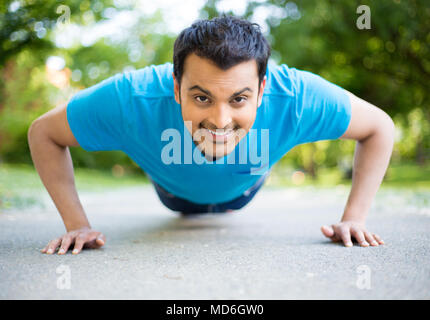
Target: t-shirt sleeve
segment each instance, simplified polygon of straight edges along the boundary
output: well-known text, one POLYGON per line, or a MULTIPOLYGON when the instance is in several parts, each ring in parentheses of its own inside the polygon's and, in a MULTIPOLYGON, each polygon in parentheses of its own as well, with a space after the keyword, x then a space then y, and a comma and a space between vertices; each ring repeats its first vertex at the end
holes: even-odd
POLYGON ((296 135, 296 144, 300 144, 322 140, 329 140, 338 139, 347 130, 351 117, 351 107, 348 94, 344 89, 310 72, 298 70, 295 69, 295 83, 297 92, 296 109, 297 124, 296 135))
POLYGON ((72 132, 82 148, 88 151, 96 151, 121 150, 122 146, 124 127, 123 111, 129 97, 129 87, 125 78, 124 74, 117 74, 93 86, 83 90, 74 95, 67 105, 67 118, 72 132))

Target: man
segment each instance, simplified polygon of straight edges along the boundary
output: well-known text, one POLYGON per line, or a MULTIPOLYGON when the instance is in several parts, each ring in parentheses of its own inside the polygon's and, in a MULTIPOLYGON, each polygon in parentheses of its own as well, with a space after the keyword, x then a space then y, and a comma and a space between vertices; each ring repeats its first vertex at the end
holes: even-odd
POLYGON ((96 248, 105 244, 105 236, 91 228, 77 194, 74 182, 72 162, 68 146, 80 146, 88 151, 105 150, 121 150, 133 159, 149 176, 162 202, 170 209, 187 214, 210 212, 227 212, 241 208, 249 202, 262 185, 272 165, 296 145, 326 139, 353 139, 358 141, 355 155, 352 187, 341 222, 321 228, 323 235, 351 247, 353 239, 363 246, 384 244, 378 235, 370 233, 365 226, 366 216, 387 168, 393 147, 394 124, 385 112, 314 74, 280 65, 267 64, 271 49, 257 25, 234 17, 224 16, 210 20, 201 20, 181 32, 174 45, 173 65, 168 63, 114 76, 75 95, 67 105, 53 109, 34 121, 28 132, 29 143, 35 167, 61 215, 67 230, 66 234, 50 242, 41 252, 64 254, 74 244, 73 254, 79 253, 83 247, 96 248))

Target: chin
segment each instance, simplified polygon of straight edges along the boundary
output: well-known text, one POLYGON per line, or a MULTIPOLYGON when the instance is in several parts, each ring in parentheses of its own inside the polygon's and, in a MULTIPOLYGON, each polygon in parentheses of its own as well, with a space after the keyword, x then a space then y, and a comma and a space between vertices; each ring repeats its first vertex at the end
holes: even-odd
POLYGON ((234 147, 229 146, 222 144, 224 145, 214 146, 204 146, 204 150, 203 148, 202 153, 208 160, 211 160, 221 158, 227 155, 233 151, 234 151, 234 147))

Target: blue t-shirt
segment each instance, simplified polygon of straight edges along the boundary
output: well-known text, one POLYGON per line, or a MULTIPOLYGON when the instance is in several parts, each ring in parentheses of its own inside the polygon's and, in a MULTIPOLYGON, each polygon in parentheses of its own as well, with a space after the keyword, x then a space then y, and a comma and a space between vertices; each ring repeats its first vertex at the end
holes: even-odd
POLYGON ((88 151, 121 150, 137 163, 151 178, 169 192, 177 196, 199 204, 219 203, 229 201, 241 195, 251 186, 293 147, 300 144, 322 140, 337 139, 345 132, 350 122, 351 110, 349 98, 345 90, 312 73, 291 68, 284 64, 279 66, 269 62, 266 74, 267 78, 261 106, 257 109, 256 118, 252 128, 231 153, 214 162, 208 161, 193 142, 191 135, 184 125, 180 105, 176 103, 174 96, 172 72, 174 66, 170 63, 156 66, 152 65, 135 71, 118 74, 103 81, 96 85, 78 92, 70 101, 67 108, 67 117, 71 130, 82 148, 88 151), (180 149, 176 147, 178 141, 180 141, 180 149))

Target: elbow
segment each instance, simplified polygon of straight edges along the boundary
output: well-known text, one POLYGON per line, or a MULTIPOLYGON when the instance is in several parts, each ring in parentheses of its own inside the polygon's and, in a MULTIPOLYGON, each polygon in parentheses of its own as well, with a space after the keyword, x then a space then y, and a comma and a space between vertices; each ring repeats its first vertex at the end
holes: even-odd
POLYGON ((41 136, 43 129, 44 125, 40 118, 38 118, 34 120, 29 127, 27 134, 28 145, 31 147, 32 143, 33 143, 41 136))
POLYGON ((385 117, 387 122, 390 129, 388 130, 394 134, 395 129, 395 125, 393 120, 392 119, 388 114, 384 112, 386 117, 385 117))
POLYGON ((38 126, 38 119, 37 119, 33 121, 29 127, 27 133, 27 138, 29 145, 30 145, 35 133, 35 131, 37 131, 36 127, 38 126))
POLYGON ((389 144, 392 146, 394 145, 395 133, 395 126, 394 122, 390 116, 384 112, 378 115, 378 120, 374 122, 373 130, 363 139, 357 141, 363 142, 372 139, 383 141, 385 145, 389 144))
POLYGON ((385 138, 384 139, 391 147, 392 148, 394 147, 395 135, 395 124, 391 117, 387 114, 385 114, 385 115, 382 122, 381 120, 381 126, 379 130, 381 136, 385 138))
POLYGON ((390 137, 391 137, 393 141, 394 143, 395 131, 395 124, 391 117, 388 115, 386 115, 387 129, 386 129, 390 137))
POLYGON ((394 140, 395 132, 395 126, 394 122, 390 116, 384 111, 380 109, 380 111, 383 111, 379 114, 381 114, 379 123, 380 125, 379 131, 381 131, 394 140))

